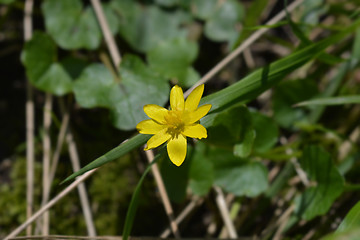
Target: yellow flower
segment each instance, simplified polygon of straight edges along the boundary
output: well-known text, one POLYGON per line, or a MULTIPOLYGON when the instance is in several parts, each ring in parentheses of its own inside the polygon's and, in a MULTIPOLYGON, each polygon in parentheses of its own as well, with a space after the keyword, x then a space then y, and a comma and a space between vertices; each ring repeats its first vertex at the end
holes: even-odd
POLYGON ((180 166, 183 162, 186 156, 187 148, 187 142, 186 137, 197 138, 199 139, 208 137, 206 128, 199 124, 199 120, 207 114, 211 107, 210 103, 197 108, 204 90, 204 85, 201 85, 194 89, 185 102, 181 87, 176 85, 172 89, 170 95, 170 101, 171 111, 157 105, 149 104, 144 106, 144 111, 151 119, 142 121, 135 126, 141 134, 156 134, 148 140, 146 150, 152 149, 157 147, 167 141, 167 151, 170 159, 176 166, 180 166))

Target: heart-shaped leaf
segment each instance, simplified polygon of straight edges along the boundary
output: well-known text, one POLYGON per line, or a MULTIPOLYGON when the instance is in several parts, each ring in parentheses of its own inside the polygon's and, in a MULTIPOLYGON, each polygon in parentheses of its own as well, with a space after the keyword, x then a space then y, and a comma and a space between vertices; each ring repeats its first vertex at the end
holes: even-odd
POLYGON ((197 56, 198 50, 197 44, 184 38, 177 38, 166 41, 162 41, 155 47, 149 51, 147 56, 149 64, 153 69, 162 75, 168 78, 174 78, 180 81, 184 82, 187 78, 193 76, 188 76, 189 73, 192 74, 189 69, 190 66, 197 56))
POLYGON ((190 15, 183 11, 179 10, 170 13, 160 9, 159 7, 153 6, 146 7, 132 0, 124 0, 120 1, 112 1, 111 5, 119 19, 119 34, 136 50, 142 52, 146 52, 156 46, 159 42, 178 37, 185 37, 187 33, 186 29, 181 28, 181 25, 190 20, 190 15))
MULTIPOLYGON (((79 49, 77 48, 96 49, 99 45, 101 40, 102 34, 93 9, 90 7, 83 8, 82 2, 79 0, 45 0, 42 5, 42 9, 45 19, 45 24, 47 31, 61 48, 68 49, 79 49)), ((111 31, 115 34, 118 24, 117 19, 114 13, 110 10, 108 6, 104 6, 105 17, 107 18, 111 31)))
POLYGON ((143 110, 143 106, 147 104, 156 104, 162 106, 168 101, 169 86, 166 80, 162 78, 144 64, 138 57, 132 56, 125 56, 119 69, 121 81, 117 83, 114 77, 106 67, 100 64, 93 64, 86 68, 81 75, 76 81, 74 85, 74 91, 77 102, 83 107, 89 108, 96 107, 105 107, 110 109, 113 123, 117 128, 127 130, 134 129, 137 123, 147 118, 143 110))
POLYGON ((325 214, 329 209, 337 197, 343 192, 344 184, 344 180, 336 167, 332 161, 329 154, 317 146, 310 146, 305 149, 303 155, 300 160, 301 167, 305 170, 310 181, 312 181, 315 186, 309 188, 299 197, 295 200, 296 206, 296 213, 304 219, 309 220, 319 215, 325 214))
POLYGON ((57 51, 55 43, 53 41, 47 34, 39 32, 34 32, 32 39, 27 42, 26 43, 22 53, 21 59, 26 69, 26 73, 31 83, 38 88, 44 91, 52 93, 56 95, 64 95, 72 90, 72 81, 70 76, 65 70, 61 64, 55 62, 57 58, 57 51))

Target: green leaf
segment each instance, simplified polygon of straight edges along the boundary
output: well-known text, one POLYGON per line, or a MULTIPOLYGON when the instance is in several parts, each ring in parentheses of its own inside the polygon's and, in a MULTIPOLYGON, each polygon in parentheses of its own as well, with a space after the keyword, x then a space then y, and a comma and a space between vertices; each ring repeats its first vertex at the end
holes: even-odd
POLYGON ((21 59, 26 69, 26 73, 31 83, 36 87, 44 91, 52 93, 59 96, 66 94, 72 90, 72 81, 70 76, 65 70, 61 64, 55 62, 57 57, 56 46, 52 39, 48 35, 44 33, 38 32, 34 32, 32 39, 25 43, 25 46, 21 55, 21 59))
POLYGON ((306 100, 315 96, 318 92, 316 83, 314 81, 306 79, 300 79, 296 80, 284 82, 278 85, 275 89, 273 96, 274 119, 278 122, 280 126, 287 128, 292 128, 295 122, 299 121, 303 121, 307 119, 307 112, 303 109, 294 109, 292 105, 301 101, 306 100))
POLYGON ((334 105, 353 104, 359 104, 360 102, 360 95, 349 95, 351 96, 346 96, 332 97, 315 99, 301 102, 294 105, 294 106, 298 107, 302 106, 317 105, 334 105))
POLYGON ((207 1, 201 0, 193 0, 191 4, 191 9, 192 13, 194 16, 203 20, 206 20, 210 18, 214 13, 217 7, 218 0, 205 0, 207 1))
POLYGON ((360 229, 356 228, 354 229, 350 229, 346 231, 342 232, 336 232, 328 235, 323 238, 320 239, 323 240, 358 240, 360 235, 360 229))
POLYGON ((134 1, 130 0, 124 0, 120 1, 113 1, 110 3, 119 19, 119 34, 136 50, 142 52, 146 52, 156 46, 159 42, 178 37, 184 37, 187 35, 187 31, 181 27, 182 24, 190 20, 190 16, 185 12, 179 10, 169 13, 155 6, 151 6, 145 7, 134 1))
POLYGON ((86 108, 101 107, 112 107, 111 95, 115 96, 121 93, 119 89, 118 89, 115 81, 109 70, 107 70, 105 66, 101 64, 91 64, 82 72, 80 76, 74 83, 74 92, 76 99, 77 103, 81 106, 86 108))
POLYGON ((243 140, 241 142, 234 145, 234 155, 239 157, 241 158, 245 158, 249 156, 252 150, 253 145, 256 134, 256 133, 254 130, 250 129, 245 132, 243 140))
POLYGON ((255 151, 259 153, 263 153, 269 150, 277 143, 278 139, 279 131, 278 127, 272 118, 266 116, 258 112, 251 112, 252 122, 254 128, 256 133, 256 137, 254 141, 253 147, 255 151))
POLYGON ((342 221, 340 225, 337 229, 336 232, 345 232, 352 229, 359 229, 360 225, 360 200, 347 214, 343 221, 342 221))
POLYGON ((206 36, 210 39, 214 41, 235 41, 235 40, 239 34, 239 29, 238 25, 244 14, 244 10, 242 5, 238 1, 232 0, 227 0, 220 3, 215 11, 211 16, 209 20, 206 22, 204 32, 206 36))
POLYGON ((147 58, 150 66, 156 71, 165 77, 173 79, 174 78, 178 80, 182 79, 186 79, 188 74, 189 68, 197 56, 198 52, 198 48, 196 43, 188 40, 184 38, 177 38, 161 42, 148 52, 147 58))
MULTIPOLYGON (((220 112, 230 106, 243 102, 247 102, 253 99, 264 91, 268 89, 282 79, 284 76, 313 58, 322 51, 331 45, 339 42, 346 36, 357 29, 360 24, 360 20, 357 20, 350 26, 345 29, 345 30, 316 43, 310 45, 292 54, 273 63, 267 68, 268 72, 266 81, 263 81, 263 68, 255 71, 238 82, 230 86, 208 96, 203 98, 200 102, 200 105, 205 104, 212 104, 212 111, 200 121, 206 127, 211 126, 218 112, 220 112)), ((139 134, 118 147, 111 150, 87 165, 77 172, 68 177, 64 182, 69 181, 82 174, 92 169, 100 166, 108 162, 118 158, 135 148, 145 143, 151 136, 139 134)))
POLYGON ((264 192, 268 187, 268 172, 265 166, 259 162, 247 162, 235 161, 230 165, 228 164, 223 166, 221 165, 215 165, 215 184, 222 187, 227 191, 232 193, 237 196, 255 197, 264 192))
POLYGON ((212 162, 208 159, 204 157, 206 149, 206 145, 199 141, 196 145, 195 150, 194 148, 194 153, 191 158, 189 174, 189 186, 193 193, 200 196, 205 196, 210 190, 214 182, 214 170, 212 162))
POLYGON ((65 94, 71 91, 72 89, 72 80, 68 73, 66 72, 61 64, 57 63, 53 63, 37 82, 37 87, 46 91, 48 91, 56 95, 60 96, 65 94))
POLYGON ((179 85, 182 87, 190 88, 191 87, 195 84, 200 80, 200 76, 198 72, 192 67, 188 67, 185 74, 184 78, 180 78, 179 81, 179 85))
POLYGON ((110 109, 113 123, 117 128, 127 130, 134 129, 137 123, 147 118, 143 110, 143 106, 147 104, 156 104, 162 106, 168 101, 169 87, 167 82, 147 67, 138 57, 126 55, 123 60, 120 69, 121 82, 116 82, 110 71, 100 64, 93 64, 86 68, 81 75, 75 82, 74 87, 74 91, 77 102, 83 107, 87 108, 100 107, 105 107, 110 109))
POLYGON ((310 187, 300 196, 295 200, 296 208, 296 213, 304 219, 306 220, 310 220, 315 217, 326 213, 330 208, 336 198, 340 196, 343 191, 344 185, 344 180, 334 164, 333 163, 329 154, 317 146, 310 146, 305 148, 303 155, 300 160, 301 166, 307 174, 308 178, 315 186, 310 187))
POLYGON ((247 133, 253 131, 250 112, 248 110, 245 106, 236 106, 231 108, 230 108, 223 111, 218 114, 212 124, 208 129, 208 137, 205 141, 221 146, 232 146, 243 142, 246 140, 248 140, 250 143, 253 138, 252 133, 247 133), (245 139, 246 135, 249 138, 245 139))
MULTIPOLYGON (((60 1, 54 0, 45 0, 42 5, 42 9, 45 19, 45 24, 47 31, 61 48, 68 49, 79 49, 77 48, 96 49, 99 45, 101 40, 102 34, 93 9, 90 7, 83 8, 82 2, 79 0, 64 0, 60 1)), ((113 33, 116 31, 117 26, 117 22, 114 14, 111 14, 107 6, 104 11, 113 33)))
POLYGON ((112 109, 113 123, 117 128, 127 130, 134 129, 137 123, 148 118, 143 111, 143 106, 147 104, 154 104, 162 106, 168 101, 169 95, 169 85, 166 80, 153 71, 143 63, 141 59, 135 56, 128 55, 124 57, 121 66, 119 70, 121 78, 121 82, 117 88, 119 92, 112 100, 112 109))

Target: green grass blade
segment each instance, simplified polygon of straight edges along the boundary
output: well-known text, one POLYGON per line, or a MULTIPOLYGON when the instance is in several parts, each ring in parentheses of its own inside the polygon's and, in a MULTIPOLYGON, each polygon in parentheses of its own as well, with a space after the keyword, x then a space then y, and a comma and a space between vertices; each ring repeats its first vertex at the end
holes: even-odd
POLYGON ((360 103, 360 95, 350 95, 348 96, 335 97, 323 98, 315 99, 307 101, 304 101, 294 105, 296 107, 304 106, 317 105, 333 105, 352 104, 356 104, 360 103))
MULTIPOLYGON (((360 18, 347 28, 340 32, 321 41, 312 44, 295 52, 290 55, 275 62, 264 68, 255 71, 236 83, 228 87, 206 97, 201 100, 200 104, 212 104, 212 111, 200 121, 206 127, 210 126, 215 115, 210 113, 215 113, 221 111, 229 106, 243 102, 247 102, 253 99, 263 92, 271 87, 284 78, 288 74, 318 56, 325 49, 331 45, 341 41, 345 37, 357 29, 360 24, 360 18)), ((128 140, 128 141, 113 149, 104 155, 98 158, 81 169, 68 177, 62 182, 67 182, 84 173, 94 168, 99 167, 107 162, 112 161, 122 156, 133 149, 140 146, 146 142, 151 137, 148 135, 142 135, 140 134, 128 140)))
POLYGON ((92 169, 99 167, 108 162, 115 160, 120 157, 124 155, 130 151, 144 144, 151 136, 152 135, 148 135, 138 134, 127 141, 123 143, 117 147, 114 148, 105 154, 98 158, 79 170, 68 177, 63 181, 60 183, 62 184, 68 181, 72 180, 76 177, 92 169))
POLYGON ((151 168, 153 164, 155 164, 160 158, 164 152, 165 151, 163 151, 156 155, 156 156, 152 162, 148 165, 138 183, 134 191, 127 213, 124 226, 122 237, 123 240, 127 240, 130 234, 134 220, 135 217, 138 204, 139 196, 142 184, 144 180, 151 168))

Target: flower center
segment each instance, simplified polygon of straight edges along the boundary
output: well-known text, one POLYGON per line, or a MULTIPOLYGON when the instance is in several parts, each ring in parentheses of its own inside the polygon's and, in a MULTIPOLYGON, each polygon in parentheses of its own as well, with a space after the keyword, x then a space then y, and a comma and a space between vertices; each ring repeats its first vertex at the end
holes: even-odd
POLYGON ((168 132, 173 138, 180 134, 182 132, 183 132, 185 124, 184 123, 182 119, 182 111, 170 110, 165 118, 166 123, 168 126, 168 132))

